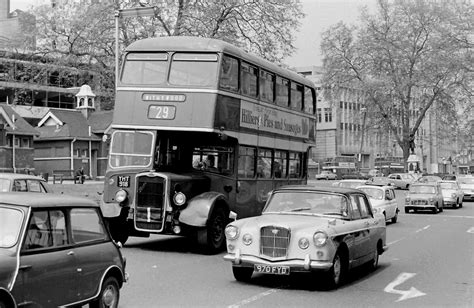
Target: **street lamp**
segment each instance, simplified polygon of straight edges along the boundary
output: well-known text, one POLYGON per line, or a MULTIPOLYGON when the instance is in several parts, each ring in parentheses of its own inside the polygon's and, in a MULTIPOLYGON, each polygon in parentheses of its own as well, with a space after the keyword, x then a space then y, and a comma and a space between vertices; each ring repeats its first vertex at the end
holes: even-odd
POLYGON ((119 76, 119 18, 137 17, 156 16, 158 11, 158 6, 143 6, 146 1, 140 1, 140 5, 143 7, 130 8, 126 9, 119 9, 114 13, 115 19, 115 87, 117 87, 119 76))
POLYGON ((365 126, 367 113, 367 109, 366 107, 362 107, 361 109, 360 107, 360 112, 363 114, 361 132, 361 138, 359 151, 359 155, 358 159, 360 164, 359 167, 359 171, 362 164, 362 152, 365 134, 365 126))

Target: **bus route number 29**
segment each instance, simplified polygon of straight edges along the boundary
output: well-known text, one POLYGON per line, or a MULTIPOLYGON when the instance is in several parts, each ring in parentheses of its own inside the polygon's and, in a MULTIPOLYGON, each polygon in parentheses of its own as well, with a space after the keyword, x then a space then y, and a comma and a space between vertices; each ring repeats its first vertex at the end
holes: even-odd
POLYGON ((175 117, 176 107, 174 106, 154 105, 149 106, 148 114, 148 118, 153 119, 174 119, 175 117))

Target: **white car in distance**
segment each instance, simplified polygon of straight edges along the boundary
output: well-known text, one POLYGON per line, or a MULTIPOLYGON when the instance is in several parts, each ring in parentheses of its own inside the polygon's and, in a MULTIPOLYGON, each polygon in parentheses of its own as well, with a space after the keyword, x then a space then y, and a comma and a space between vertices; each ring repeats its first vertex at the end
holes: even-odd
POLYGON ((373 208, 377 214, 383 214, 386 221, 391 221, 392 223, 396 223, 398 219, 398 215, 399 211, 394 188, 393 186, 381 186, 366 185, 356 187, 366 193, 373 208))

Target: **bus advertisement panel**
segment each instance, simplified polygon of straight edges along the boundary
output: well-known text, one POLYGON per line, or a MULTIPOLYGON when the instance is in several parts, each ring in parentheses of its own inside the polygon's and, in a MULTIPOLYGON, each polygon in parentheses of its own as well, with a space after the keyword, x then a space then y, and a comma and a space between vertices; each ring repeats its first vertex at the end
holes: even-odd
POLYGON ((302 76, 244 52, 230 44, 214 39, 187 37, 167 37, 141 40, 132 44, 127 48, 117 89, 113 122, 108 170, 106 174, 103 199, 101 207, 114 239, 123 242, 130 236, 147 236, 152 233, 189 235, 195 237, 200 245, 210 252, 220 251, 225 245, 224 229, 230 219, 260 215, 269 191, 282 185, 306 183, 306 168, 309 150, 315 143, 315 126, 316 94, 314 85, 302 76))

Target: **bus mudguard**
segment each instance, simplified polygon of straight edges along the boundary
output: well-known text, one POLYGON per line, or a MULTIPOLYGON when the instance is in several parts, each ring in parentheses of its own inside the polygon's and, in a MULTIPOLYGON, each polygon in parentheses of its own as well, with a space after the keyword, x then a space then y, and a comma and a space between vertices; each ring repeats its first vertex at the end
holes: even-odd
POLYGON ((226 197, 222 194, 217 192, 205 192, 195 197, 189 201, 185 209, 180 212, 179 221, 189 226, 202 227, 206 226, 207 221, 212 210, 215 204, 219 201, 223 201, 227 205, 226 197))
POLYGON ((104 202, 102 198, 100 202, 100 206, 102 213, 102 215, 105 217, 117 217, 120 215, 122 207, 116 202, 104 202))

